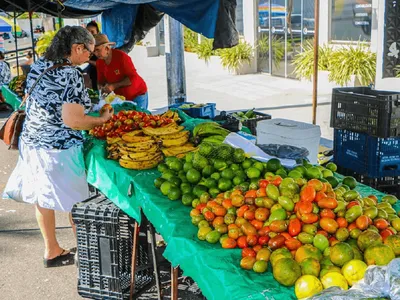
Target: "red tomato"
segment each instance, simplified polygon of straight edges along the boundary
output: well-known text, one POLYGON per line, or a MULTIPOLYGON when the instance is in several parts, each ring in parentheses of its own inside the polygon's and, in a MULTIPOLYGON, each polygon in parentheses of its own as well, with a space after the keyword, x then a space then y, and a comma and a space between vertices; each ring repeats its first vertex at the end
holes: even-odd
POLYGON ((311 186, 306 186, 300 193, 300 199, 303 201, 310 202, 314 201, 314 200, 316 196, 316 190, 311 186))
POLYGON ((259 181, 259 187, 262 188, 266 188, 270 182, 267 180, 263 179, 259 181))
POLYGON ((384 242, 386 238, 391 235, 394 235, 393 231, 388 228, 385 229, 380 232, 381 238, 382 236, 382 238, 384 242))
POLYGON ((293 239, 289 239, 285 241, 285 245, 288 249, 289 250, 291 251, 296 250, 302 246, 302 243, 296 239, 292 238, 293 239))
POLYGON ((275 220, 277 221, 272 221, 269 226, 272 232, 280 233, 286 231, 287 227, 286 221, 282 220, 275 220))
POLYGON ((310 224, 317 222, 319 218, 317 214, 309 213, 308 214, 304 214, 301 216, 301 220, 303 223, 310 224))
POLYGON ((362 215, 356 219, 356 225, 360 230, 364 230, 368 228, 368 227, 372 221, 371 220, 368 216, 362 215))
POLYGON ((270 228, 268 227, 270 226, 266 226, 262 227, 259 231, 258 229, 258 235, 261 236, 267 236, 269 232, 271 232, 270 228))
POLYGON ((237 246, 242 249, 243 249, 248 247, 247 238, 246 236, 240 236, 237 240, 237 246))
POLYGON ((249 246, 255 246, 258 242, 258 237, 255 235, 251 235, 247 236, 247 242, 249 246))
POLYGON ((328 218, 335 219, 336 215, 335 214, 331 209, 325 208, 323 209, 322 209, 320 213, 320 217, 324 218, 328 218))
POLYGON ((346 228, 348 225, 348 223, 346 219, 342 217, 340 217, 336 219, 337 222, 340 228, 346 228))
POLYGON ((236 248, 237 243, 235 242, 237 241, 231 238, 227 238, 223 240, 221 246, 222 244, 222 248, 227 249, 232 249, 236 248))
POLYGON ((389 222, 387 220, 380 218, 381 219, 376 219, 374 222, 375 227, 376 227, 380 230, 386 229, 386 228, 390 226, 389 222))
POLYGON ((273 179, 271 183, 276 186, 279 186, 281 184, 282 180, 283 180, 281 176, 277 175, 273 178, 273 179))
POLYGON ((310 214, 313 210, 313 206, 311 202, 305 201, 299 201, 297 204, 297 208, 300 215, 306 214, 310 214))
POLYGON ((256 257, 256 253, 253 249, 249 248, 243 248, 242 251, 242 257, 256 257))
POLYGON ((354 220, 354 222, 348 225, 348 228, 349 232, 354 229, 357 228, 356 222, 354 220))
POLYGON ((316 234, 319 234, 324 235, 327 239, 328 237, 329 236, 327 232, 323 230, 318 230, 316 234))
POLYGON ((275 250, 282 247, 284 244, 286 240, 284 236, 280 235, 277 235, 269 240, 268 245, 271 250, 275 250))
POLYGON ((349 202, 349 203, 346 207, 347 211, 348 210, 352 207, 356 205, 360 205, 361 204, 357 201, 353 201, 349 202))
POLYGON ((334 234, 337 230, 339 226, 335 220, 330 218, 321 218, 319 223, 320 227, 326 231, 331 234, 334 234))
POLYGON ((318 202, 318 206, 321 208, 335 209, 338 205, 338 203, 336 199, 327 197, 319 201, 318 202))
POLYGON ((299 219, 295 218, 296 219, 291 219, 289 222, 288 230, 289 234, 293 237, 293 236, 297 236, 301 231, 302 227, 301 223, 299 219))
POLYGON ((258 240, 258 244, 262 246, 268 245, 269 240, 270 240, 269 236, 260 236, 258 240))

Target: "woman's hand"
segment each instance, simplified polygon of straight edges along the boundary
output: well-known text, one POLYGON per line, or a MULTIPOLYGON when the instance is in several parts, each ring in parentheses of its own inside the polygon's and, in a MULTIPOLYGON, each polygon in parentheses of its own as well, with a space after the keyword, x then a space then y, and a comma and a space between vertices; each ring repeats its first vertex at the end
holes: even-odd
POLYGON ((107 84, 102 88, 102 92, 106 93, 110 93, 114 91, 115 90, 115 86, 112 84, 107 84))
POLYGON ((112 117, 113 111, 109 110, 105 112, 99 117, 94 117, 86 115, 84 108, 82 105, 74 103, 64 103, 62 107, 62 118, 63 122, 66 126, 75 130, 89 130, 97 126, 103 125, 107 121, 112 117))
POLYGON ((100 110, 100 116, 104 121, 104 123, 111 119, 114 113, 114 111, 113 107, 109 104, 105 104, 100 110))

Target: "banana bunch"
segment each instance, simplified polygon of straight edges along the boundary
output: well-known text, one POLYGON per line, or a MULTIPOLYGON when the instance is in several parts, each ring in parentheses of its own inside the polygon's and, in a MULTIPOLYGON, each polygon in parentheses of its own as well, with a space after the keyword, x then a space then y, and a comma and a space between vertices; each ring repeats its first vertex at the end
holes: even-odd
POLYGON ((181 120, 179 116, 178 112, 170 110, 168 110, 168 111, 161 115, 161 117, 173 119, 176 122, 182 121, 181 120))
POLYGON ((196 147, 191 143, 188 142, 183 145, 179 146, 175 146, 161 149, 163 153, 166 157, 174 156, 180 158, 184 157, 187 153, 197 151, 198 148, 196 147))
POLYGON ((195 139, 199 144, 201 141, 205 141, 217 144, 221 144, 229 133, 230 133, 230 131, 226 129, 221 127, 218 123, 212 122, 204 122, 206 123, 201 123, 196 126, 193 131, 193 135, 195 139))

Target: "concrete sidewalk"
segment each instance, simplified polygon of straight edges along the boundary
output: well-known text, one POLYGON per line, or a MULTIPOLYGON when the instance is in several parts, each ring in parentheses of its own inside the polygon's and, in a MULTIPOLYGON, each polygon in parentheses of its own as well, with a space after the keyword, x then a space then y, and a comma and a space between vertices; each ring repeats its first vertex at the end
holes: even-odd
MULTIPOLYGON (((0 299, 11 300, 27 299, 34 300, 54 299, 65 300, 81 299, 77 293, 77 272, 74 266, 52 269, 44 269, 42 264, 43 242, 37 227, 33 206, 17 203, 12 201, 0 200, 0 268, 3 272, 0 281, 0 299)), ((188 101, 200 103, 215 102, 219 110, 234 110, 255 108, 271 114, 275 118, 279 117, 301 121, 311 122, 311 85, 294 80, 279 78, 261 74, 239 76, 231 75, 219 68, 210 69, 204 62, 198 61, 187 55, 186 60, 186 76, 188 101), (288 106, 292 108, 283 108, 288 106)), ((143 48, 139 47, 131 53, 139 73, 147 82, 149 89, 151 109, 167 106, 167 89, 165 63, 165 57, 147 58, 143 48)), ((0 192, 1 194, 9 176, 15 166, 18 155, 18 151, 8 151, 4 144, 0 143, 0 192)), ((330 104, 325 104, 318 107, 318 123, 321 127, 324 137, 331 137, 331 131, 329 127, 330 111, 330 104)), ((57 235, 63 247, 75 247, 75 242, 71 229, 58 229, 57 235)), ((57 226, 62 227, 69 226, 66 214, 58 213, 57 218, 57 226)), ((320 95, 319 102, 330 103, 330 95, 320 95)), ((0 115, 0 127, 5 119, 6 115, 0 115)))

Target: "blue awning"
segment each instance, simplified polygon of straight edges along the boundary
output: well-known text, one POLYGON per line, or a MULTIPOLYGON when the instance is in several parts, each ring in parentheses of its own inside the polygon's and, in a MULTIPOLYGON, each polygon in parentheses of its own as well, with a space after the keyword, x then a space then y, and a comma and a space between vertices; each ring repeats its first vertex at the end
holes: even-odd
POLYGON ((132 48, 135 41, 141 39, 148 30, 159 22, 164 13, 177 20, 194 31, 200 33, 209 38, 215 38, 214 47, 219 48, 232 47, 238 43, 238 33, 235 26, 235 16, 236 0, 111 0, 68 0, 64 2, 64 6, 86 11, 103 13, 102 18, 103 32, 108 35, 109 39, 117 43, 117 47, 123 47, 127 45, 132 48))
POLYGON ((12 26, 5 22, 4 20, 0 19, 0 32, 11 32, 12 30, 12 26))

